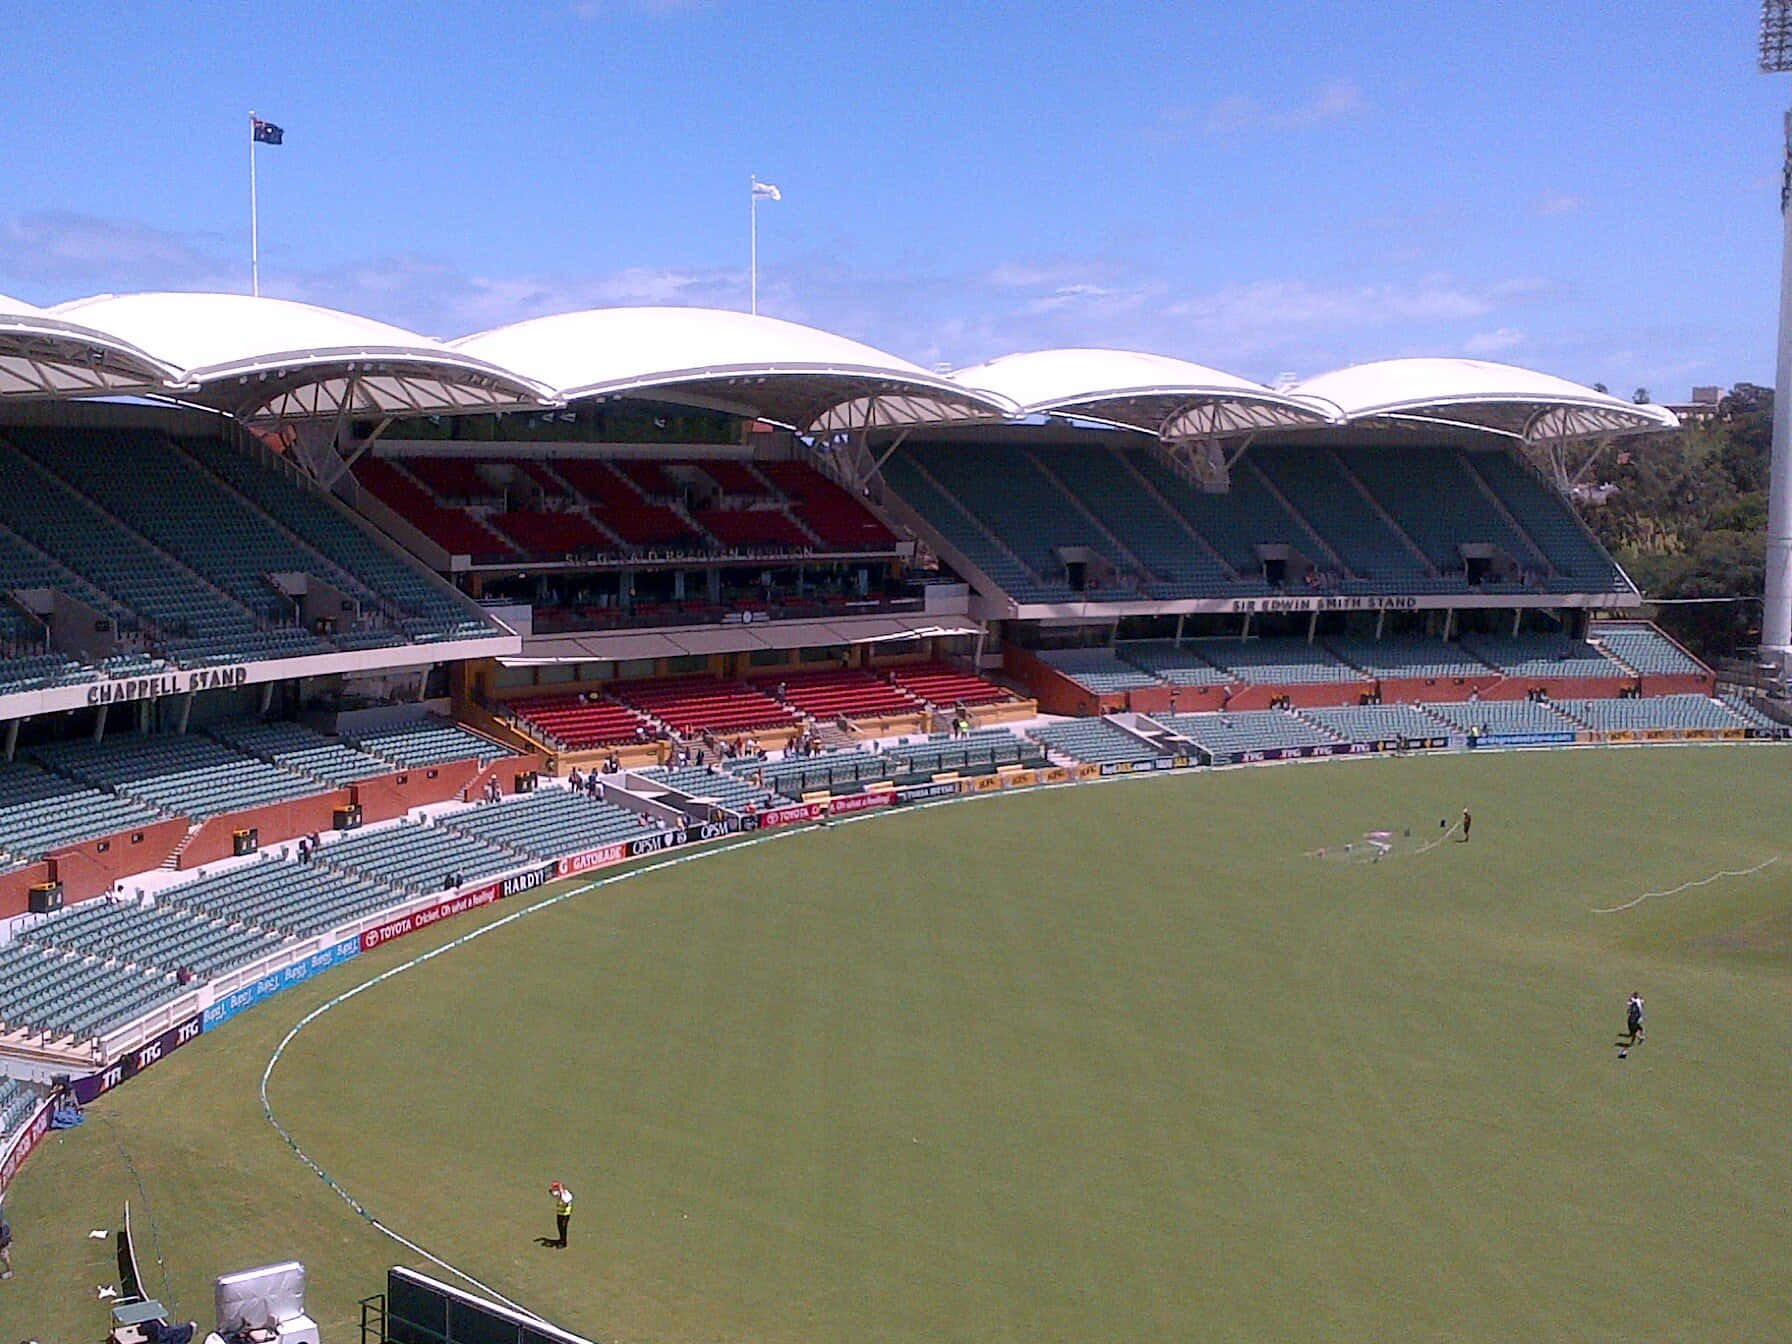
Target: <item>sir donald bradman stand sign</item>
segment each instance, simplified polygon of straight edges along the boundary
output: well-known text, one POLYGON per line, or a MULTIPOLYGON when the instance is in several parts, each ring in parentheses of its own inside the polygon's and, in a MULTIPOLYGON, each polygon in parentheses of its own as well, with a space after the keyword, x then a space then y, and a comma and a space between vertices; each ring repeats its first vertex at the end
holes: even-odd
POLYGON ((86 701, 90 707, 213 690, 232 689, 244 685, 249 679, 248 669, 244 664, 224 667, 205 668, 99 682, 87 688, 86 701))

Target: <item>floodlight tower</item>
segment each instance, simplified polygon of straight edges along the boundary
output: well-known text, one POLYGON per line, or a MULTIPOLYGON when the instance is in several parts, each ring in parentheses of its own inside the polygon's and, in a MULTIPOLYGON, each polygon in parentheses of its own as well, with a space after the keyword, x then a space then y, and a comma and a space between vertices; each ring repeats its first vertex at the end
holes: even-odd
MULTIPOLYGON (((1782 253, 1765 574, 1765 593, 1761 646, 1763 655, 1777 662, 1784 677, 1792 660, 1792 211, 1792 110, 1785 114, 1785 155, 1780 202, 1782 211, 1782 253)), ((1763 0, 1759 58, 1761 71, 1769 73, 1792 72, 1792 0, 1763 0)))

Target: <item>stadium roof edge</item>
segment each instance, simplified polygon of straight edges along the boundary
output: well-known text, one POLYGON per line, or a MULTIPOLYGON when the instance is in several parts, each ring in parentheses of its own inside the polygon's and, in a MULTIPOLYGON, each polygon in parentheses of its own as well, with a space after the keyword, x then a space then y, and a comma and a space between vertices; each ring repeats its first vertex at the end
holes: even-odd
POLYGON ((1633 403, 1550 374, 1496 362, 1463 358, 1416 357, 1378 361, 1342 368, 1301 381, 1291 391, 1306 398, 1321 398, 1337 406, 1348 423, 1379 419, 1441 422, 1504 433, 1534 444, 1612 433, 1628 434, 1669 431, 1679 427, 1679 419, 1667 407, 1633 403))
POLYGON ((0 398, 59 398, 163 390, 180 379, 179 370, 126 339, 64 318, 5 295, 0 295, 0 398))
POLYGON ((407 330, 352 314, 287 300, 237 294, 164 292, 93 296, 56 306, 50 316, 83 323, 116 339, 134 343, 177 372, 175 380, 189 387, 183 399, 225 410, 250 423, 357 415, 461 413, 553 404, 553 391, 508 369, 407 330))
POLYGON ((1012 400, 1024 415, 1045 414, 1066 415, 1148 433, 1167 439, 1206 438, 1271 429, 1342 423, 1342 412, 1325 400, 1280 391, 1210 367, 1167 356, 1116 349, 1071 347, 1015 353, 954 372, 953 379, 966 386, 992 392, 1012 400))
POLYGON ((1014 403, 996 394, 977 390, 868 345, 805 325, 737 311, 688 307, 617 307, 575 311, 526 320, 449 342, 453 349, 481 356, 554 388, 568 402, 595 397, 663 393, 669 401, 690 395, 810 434, 1002 418, 1015 413, 1014 403))

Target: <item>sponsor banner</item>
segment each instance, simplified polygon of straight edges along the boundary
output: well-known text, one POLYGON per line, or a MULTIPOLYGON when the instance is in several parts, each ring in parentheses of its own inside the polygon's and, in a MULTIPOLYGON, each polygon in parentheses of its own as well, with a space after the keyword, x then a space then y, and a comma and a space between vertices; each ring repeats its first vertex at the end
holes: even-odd
POLYGON ((1071 771, 1062 767, 1049 767, 1038 772, 1039 782, 1046 784, 1059 784, 1069 782, 1072 777, 1071 771))
POLYGON ((12 1146, 0 1160, 0 1194, 4 1194, 17 1172, 49 1131, 52 1109, 47 1100, 40 1104, 16 1136, 12 1146))
MULTIPOLYGON (((904 786, 894 790, 894 801, 904 804, 916 803, 946 797, 954 796, 960 791, 957 781, 948 781, 904 786)), ((1060 772, 1067 779, 1069 772, 1060 772)))
POLYGON ((700 841, 709 841, 722 838, 739 830, 739 822, 735 820, 707 822, 695 828, 693 839, 700 841))
POLYGON ((304 960, 262 977, 215 1002, 203 1012, 203 1029, 209 1031, 248 1008, 295 984, 301 983, 359 954, 361 950, 361 938, 352 937, 320 950, 304 960))
POLYGON ((1171 757, 1151 757, 1132 761, 1109 762, 1098 765, 1098 773, 1102 778, 1136 773, 1147 773, 1170 767, 1171 757))
POLYGON ((1002 786, 1002 781, 1000 775, 990 774, 982 774, 974 777, 970 784, 971 789, 976 792, 989 792, 999 790, 1002 786))
POLYGON ((1474 739, 1479 745, 1500 746, 1570 745, 1575 743, 1577 735, 1573 731, 1561 732, 1491 733, 1474 739))
POLYGON ((628 858, 640 857, 684 845, 692 839, 692 832, 683 827, 643 836, 625 843, 628 858))
POLYGON ((1637 732, 1636 737, 1640 740, 1650 742, 1676 740, 1682 736, 1682 732, 1678 730, 1662 729, 1648 729, 1637 732))
POLYGON ((108 1068, 74 1081, 73 1088, 77 1099, 83 1106, 148 1068, 203 1033, 203 1015, 196 1013, 171 1027, 153 1040, 115 1061, 108 1068))
POLYGON ((625 856, 625 846, 618 842, 558 859, 556 866, 559 876, 575 875, 612 865, 621 861, 625 856))
POLYGON ((361 951, 367 951, 445 919, 500 900, 500 883, 492 882, 404 915, 362 932, 360 939, 361 951))
MULTIPOLYGON (((937 797, 958 792, 958 784, 952 783, 908 786, 900 789, 874 791, 832 798, 829 807, 831 817, 835 818, 890 806, 895 801, 909 802, 918 801, 923 797, 937 797)), ((763 812, 758 816, 758 826, 763 829, 815 820, 821 815, 821 803, 802 803, 763 812)))
MULTIPOLYGON (((1717 735, 1721 740, 1741 740, 1757 734, 1757 730, 1740 728, 1719 729, 1717 735)), ((1760 736, 1767 735, 1760 732, 1760 736)))
POLYGON ((1038 782, 1037 772, 1030 770, 1011 771, 1002 777, 1005 787, 1012 788, 1031 787, 1038 782))
POLYGON ((532 890, 546 884, 557 876, 559 871, 557 863, 550 863, 543 866, 503 878, 499 884, 501 898, 506 898, 532 890))
POLYGON ((1079 764, 1075 769, 1076 778, 1080 780, 1089 779, 1095 779, 1100 777, 1101 772, 1099 766, 1088 764, 1079 764))
POLYGON ((1629 730, 1614 730, 1604 734, 1604 740, 1611 743, 1626 743, 1638 741, 1637 733, 1629 730))

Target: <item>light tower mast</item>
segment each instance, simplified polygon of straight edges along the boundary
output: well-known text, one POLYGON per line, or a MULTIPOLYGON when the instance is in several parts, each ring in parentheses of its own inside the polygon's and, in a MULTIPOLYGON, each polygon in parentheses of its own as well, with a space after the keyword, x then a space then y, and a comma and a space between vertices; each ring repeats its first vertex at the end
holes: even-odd
MULTIPOLYGON (((1792 113, 1785 115, 1785 155, 1780 202, 1782 213, 1782 252, 1765 575, 1765 586, 1761 649, 1763 660, 1777 663, 1783 678, 1792 662, 1792 207, 1792 113)), ((1792 0, 1763 0, 1759 60, 1763 73, 1792 72, 1792 0)))

